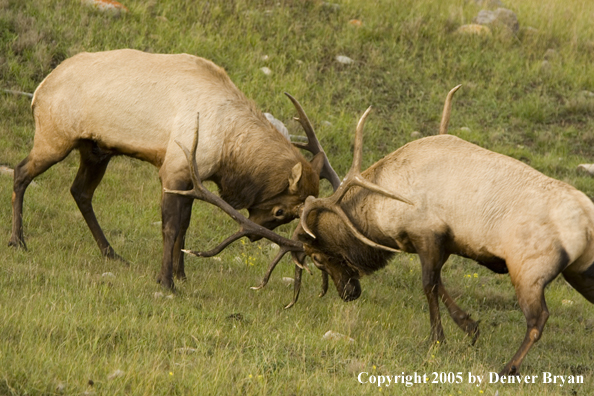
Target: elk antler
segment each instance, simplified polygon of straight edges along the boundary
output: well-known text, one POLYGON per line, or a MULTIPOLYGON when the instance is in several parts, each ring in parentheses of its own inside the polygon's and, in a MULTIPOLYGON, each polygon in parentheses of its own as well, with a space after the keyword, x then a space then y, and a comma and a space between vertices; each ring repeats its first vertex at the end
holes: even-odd
POLYGON ((303 211, 301 215, 300 223, 304 231, 314 238, 316 237, 307 225, 307 218, 310 212, 315 209, 325 209, 330 210, 338 215, 352 232, 363 242, 368 245, 377 248, 394 252, 399 252, 399 250, 375 243, 366 237, 357 230, 341 207, 340 202, 348 190, 354 186, 359 186, 411 205, 414 205, 411 201, 399 195, 384 189, 381 187, 368 181, 362 177, 360 171, 362 159, 363 137, 363 130, 366 118, 371 110, 370 106, 361 118, 357 126, 354 148, 353 164, 347 175, 339 187, 332 196, 325 198, 316 198, 311 196, 306 199, 303 211))
POLYGON ((317 137, 313 127, 301 105, 293 96, 285 92, 285 94, 293 103, 300 117, 293 118, 300 123, 306 134, 308 139, 307 143, 294 142, 293 145, 297 147, 308 151, 315 155, 321 152, 324 156, 324 163, 319 176, 328 180, 332 185, 335 192, 340 184, 340 179, 332 167, 317 137))
POLYGON ((303 246, 301 242, 285 238, 249 220, 220 197, 214 194, 204 187, 200 178, 196 158, 196 151, 198 143, 199 133, 199 114, 197 120, 196 134, 193 139, 191 151, 178 141, 176 141, 184 153, 189 164, 191 177, 193 184, 193 189, 186 191, 164 189, 164 193, 172 193, 192 197, 212 204, 219 207, 235 221, 242 226, 241 230, 229 237, 214 249, 206 252, 200 252, 189 250, 182 250, 186 253, 201 257, 209 257, 217 254, 234 241, 244 236, 251 235, 263 237, 279 245, 284 253, 291 251, 299 252, 303 252, 303 246))
POLYGON ((448 94, 445 101, 442 116, 442 121, 441 119, 439 134, 447 134, 447 131, 451 113, 452 98, 454 94, 462 85, 460 84, 453 88, 448 94))

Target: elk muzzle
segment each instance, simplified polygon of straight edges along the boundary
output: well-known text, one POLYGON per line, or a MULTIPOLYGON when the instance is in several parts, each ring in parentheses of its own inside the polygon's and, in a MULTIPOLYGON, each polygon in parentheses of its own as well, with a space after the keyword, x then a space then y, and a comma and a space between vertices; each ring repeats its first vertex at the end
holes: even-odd
POLYGON ((340 296, 345 302, 353 301, 360 297, 362 291, 359 280, 355 278, 350 278, 345 282, 337 285, 337 289, 340 296))

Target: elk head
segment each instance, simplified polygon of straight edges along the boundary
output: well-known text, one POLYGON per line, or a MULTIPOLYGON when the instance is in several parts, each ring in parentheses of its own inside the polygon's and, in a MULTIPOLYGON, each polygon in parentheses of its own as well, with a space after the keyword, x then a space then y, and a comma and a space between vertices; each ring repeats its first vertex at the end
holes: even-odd
MULTIPOLYGON (((305 253, 323 273, 322 296, 327 291, 328 277, 332 279, 341 298, 345 301, 357 300, 361 293, 361 287, 359 281, 361 277, 385 266, 393 254, 399 250, 374 242, 361 233, 353 224, 342 208, 340 203, 348 190, 352 187, 357 186, 413 206, 411 201, 400 195, 386 190, 364 179, 360 172, 362 152, 364 123, 371 109, 369 107, 359 121, 356 132, 352 167, 339 187, 332 196, 325 198, 307 197, 300 220, 300 224, 293 237, 303 243, 305 253)), ((449 92, 445 102, 439 134, 446 134, 451 111, 451 99, 460 86, 458 85, 449 92)), ((293 255, 294 261, 302 265, 305 256, 293 255)))
MULTIPOLYGON (((282 193, 268 200, 248 208, 249 220, 261 225, 266 228, 273 229, 294 219, 299 217, 303 202, 309 195, 317 196, 319 192, 319 179, 324 178, 328 180, 336 191, 341 181, 331 165, 317 137, 313 127, 301 105, 291 94, 285 93, 294 105, 299 115, 294 119, 302 125, 307 137, 307 143, 292 143, 297 147, 311 152, 314 156, 310 162, 305 161, 299 162, 292 167, 288 180, 288 186, 282 193)), ((252 235, 248 237, 252 242, 258 240, 259 236, 252 235)))

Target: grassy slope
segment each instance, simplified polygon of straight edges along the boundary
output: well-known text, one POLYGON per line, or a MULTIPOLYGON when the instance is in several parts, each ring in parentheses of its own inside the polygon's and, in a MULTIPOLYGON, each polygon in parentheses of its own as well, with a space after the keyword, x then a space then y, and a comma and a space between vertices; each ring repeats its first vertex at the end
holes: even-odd
MULTIPOLYGON (((37 179, 37 186, 29 188, 25 201, 25 229, 29 252, 0 248, 0 394, 201 394, 376 394, 379 389, 358 384, 355 376, 361 371, 388 374, 404 372, 457 372, 483 374, 501 369, 524 337, 525 322, 507 277, 495 275, 466 260, 452 259, 443 276, 461 305, 482 321, 482 337, 473 348, 446 316, 443 320, 449 343, 433 349, 428 340, 428 315, 416 256, 400 255, 390 267, 363 281, 364 294, 358 301, 344 305, 332 289, 324 299, 317 299, 318 277, 306 277, 300 304, 288 312, 281 309, 291 296, 279 278, 293 275, 289 264, 278 268, 268 288, 255 293, 247 287, 257 284, 273 252, 268 244, 237 244, 221 255, 221 260, 188 260, 188 278, 173 299, 153 298, 159 290, 153 279, 160 264, 159 187, 155 168, 120 157, 113 161, 94 201, 98 217, 116 250, 132 262, 129 266, 103 261, 68 191, 78 164, 74 154, 37 179), (327 329, 350 335, 356 343, 321 341, 327 329), (124 375, 107 379, 117 369, 124 375)), ((470 22, 479 7, 461 0, 341 1, 339 10, 315 1, 126 1, 131 12, 118 20, 89 10, 74 0, 0 0, 0 80, 3 87, 31 92, 61 60, 79 52, 129 47, 154 52, 185 52, 204 56, 225 67, 241 90, 299 134, 292 107, 281 92, 289 91, 303 103, 340 175, 350 164, 351 140, 357 118, 370 103, 375 109, 366 126, 365 157, 366 166, 410 140, 414 129, 426 135, 436 132, 445 93, 458 82, 465 85, 456 97, 450 131, 456 135, 527 162, 544 173, 567 182, 594 196, 594 182, 575 172, 576 165, 594 159, 594 100, 579 94, 584 90, 594 91, 594 29, 591 23, 594 4, 585 0, 506 1, 518 15, 522 29, 517 37, 467 38, 452 33, 459 25, 470 22), (544 54, 550 47, 558 51, 547 73, 540 69, 544 54), (347 55, 357 62, 347 67, 334 61, 335 55, 347 55), (274 72, 269 78, 258 70, 265 65, 274 72), (359 29, 347 22, 353 18, 364 22, 359 29)), ((594 324, 594 308, 559 279, 546 292, 551 315, 543 337, 524 362, 523 373, 585 374, 586 384, 577 386, 533 385, 431 385, 382 389, 393 394, 590 394, 594 391, 592 331, 594 324)), ((15 166, 30 150, 34 130, 27 98, 0 95, 0 163, 15 166)), ((235 227, 215 209, 197 204, 187 245, 200 248, 215 243, 235 227)), ((11 179, 0 175, 0 240, 9 240, 11 179)))

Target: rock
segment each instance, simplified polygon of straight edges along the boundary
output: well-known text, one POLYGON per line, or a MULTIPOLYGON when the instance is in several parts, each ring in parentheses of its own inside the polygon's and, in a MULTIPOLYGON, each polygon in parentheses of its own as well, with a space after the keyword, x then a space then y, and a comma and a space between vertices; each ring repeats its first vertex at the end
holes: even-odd
POLYGON ((335 12, 340 10, 340 5, 335 3, 326 2, 322 2, 322 7, 335 12))
POLYGON ((463 25, 459 27, 456 31, 456 33, 468 35, 487 36, 491 36, 491 31, 489 27, 477 24, 466 24, 468 25, 463 25))
POLYGON ((272 114, 268 113, 263 113, 264 115, 273 126, 286 138, 290 141, 290 137, 289 132, 285 125, 279 120, 275 118, 272 114))
POLYGON ((594 176, 594 164, 579 164, 577 168, 578 171, 584 172, 592 176, 594 176))
POLYGON ((128 12, 128 8, 116 1, 112 0, 82 0, 82 3, 92 7, 97 10, 103 12, 110 14, 114 16, 118 16, 122 13, 128 12))
POLYGON ((337 332, 330 330, 326 332, 322 338, 325 340, 334 340, 336 341, 341 340, 345 340, 349 342, 354 342, 356 341, 352 338, 337 332))
POLYGON ((559 58, 559 54, 558 53, 555 49, 549 48, 545 53, 543 58, 548 61, 551 62, 551 61, 555 61, 559 58))
POLYGON ((505 8, 498 8, 494 11, 488 10, 481 10, 473 20, 473 23, 490 27, 492 29, 501 29, 501 28, 509 30, 511 33, 516 34, 519 29, 519 23, 517 17, 513 11, 505 8))
POLYGON ((551 72, 552 71, 552 67, 551 63, 547 60, 543 60, 541 63, 540 67, 540 71, 543 73, 547 74, 551 72))
POLYGON ((413 131, 410 136, 414 139, 418 139, 423 137, 422 133, 418 131, 413 131))
POLYGON ((14 170, 5 165, 1 165, 0 168, 0 175, 8 176, 12 178, 13 176, 14 178, 14 170))
POLYGON ((283 277, 282 279, 282 283, 286 286, 291 286, 293 285, 295 281, 294 278, 288 277, 283 277))
POLYGON ((460 130, 468 133, 472 131, 471 130, 470 128, 465 126, 466 127, 461 127, 460 130))
POLYGON ((263 67, 259 69, 264 73, 264 74, 268 76, 272 74, 272 70, 267 67, 263 67))
POLYGON ((116 378, 124 376, 125 373, 121 370, 117 369, 119 370, 115 370, 112 374, 108 375, 107 379, 110 380, 112 380, 116 378))
POLYGON ((345 64, 351 64, 355 62, 354 60, 346 56, 341 55, 337 55, 335 59, 340 63, 345 64))

